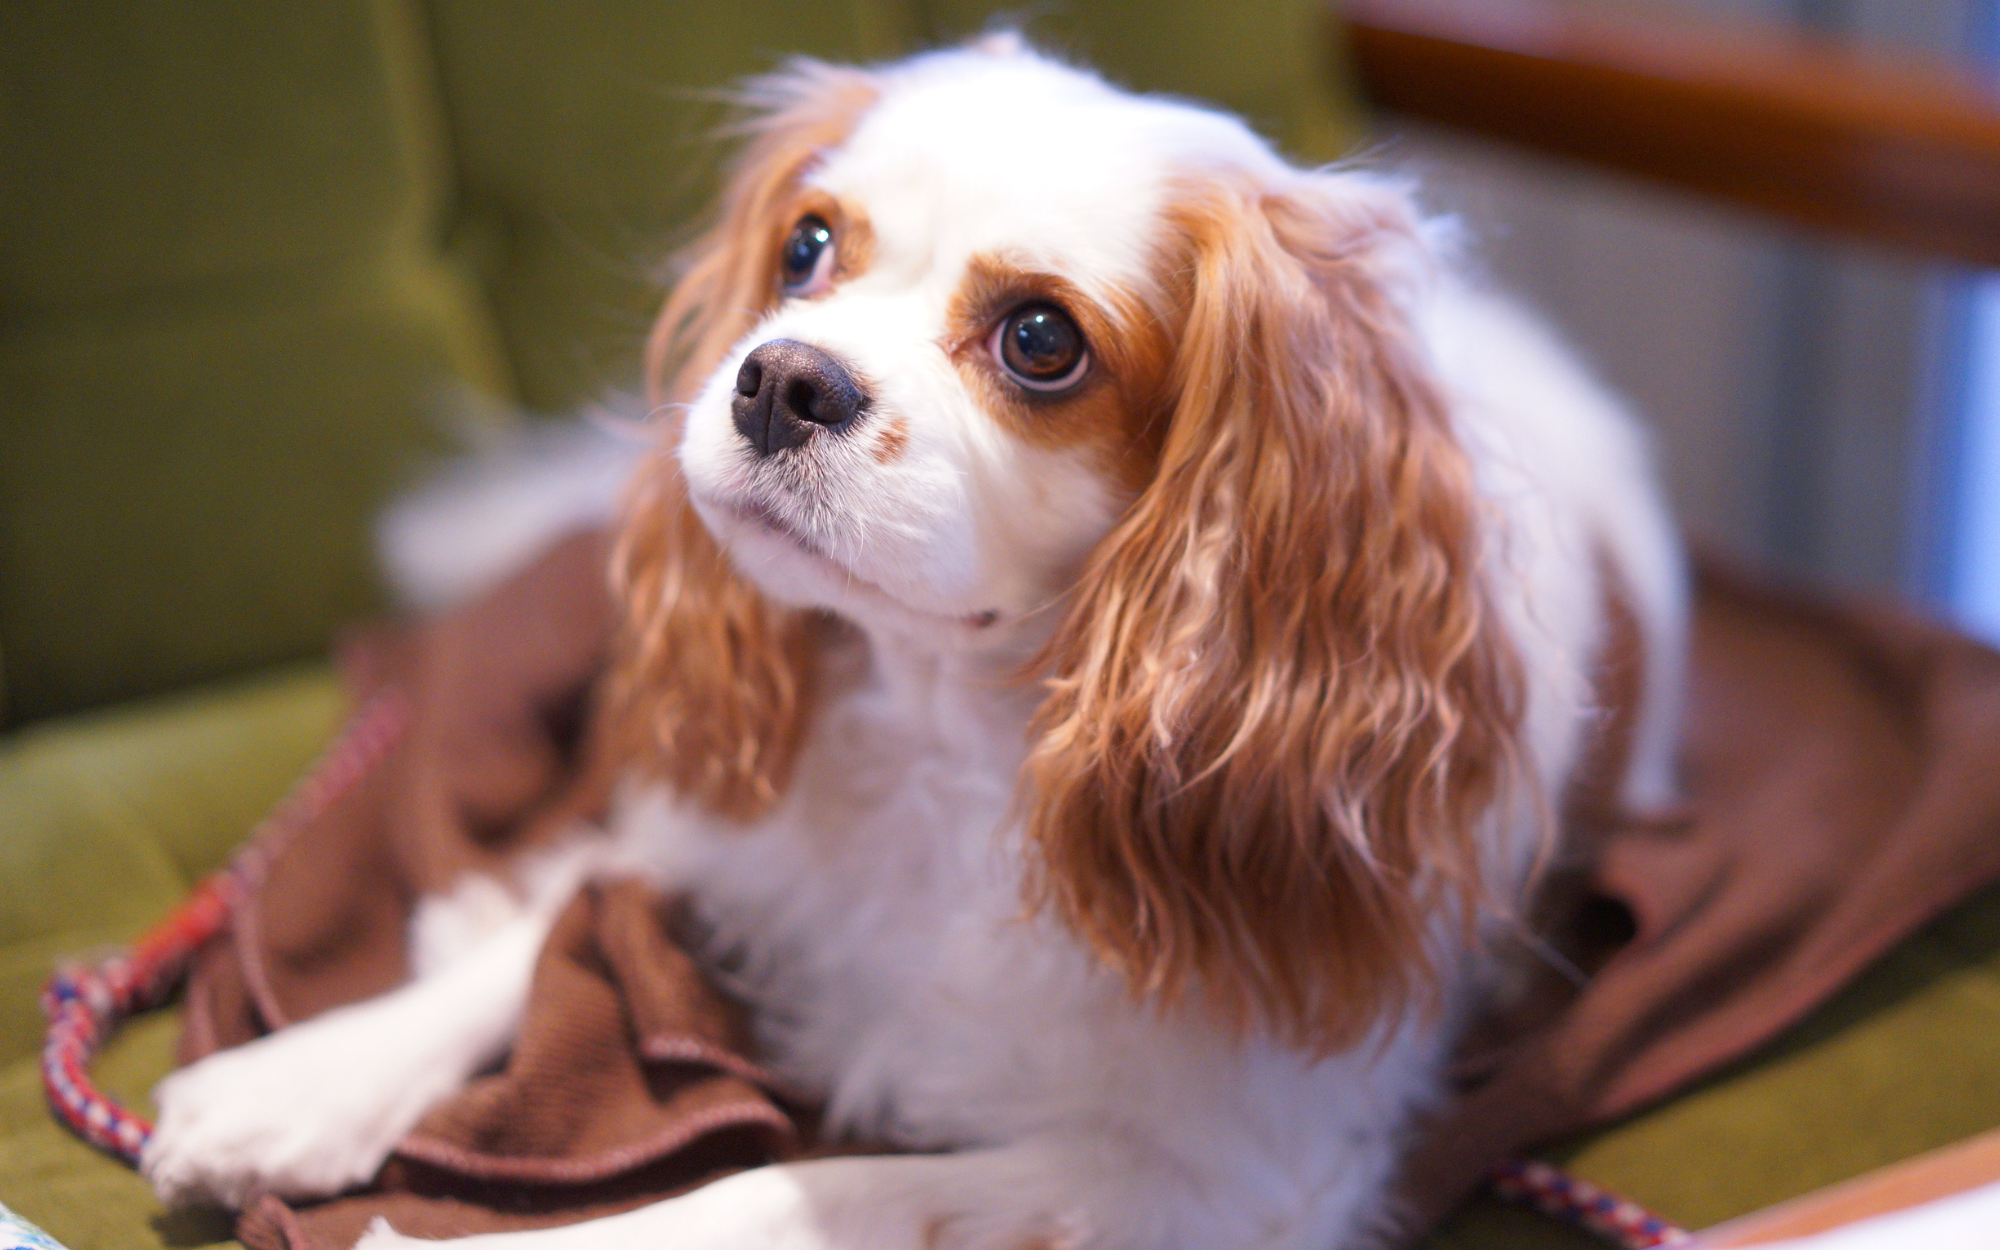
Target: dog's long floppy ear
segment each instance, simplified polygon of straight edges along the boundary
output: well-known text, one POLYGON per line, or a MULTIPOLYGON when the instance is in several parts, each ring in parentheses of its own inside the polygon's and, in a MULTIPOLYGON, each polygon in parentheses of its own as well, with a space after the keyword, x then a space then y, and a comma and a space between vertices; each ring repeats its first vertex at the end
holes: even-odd
MULTIPOLYGON (((813 706, 816 617, 771 603, 735 571, 688 501, 678 459, 680 420, 669 420, 627 494, 612 574, 622 613, 607 692, 607 714, 619 747, 631 763, 720 815, 747 822, 769 807, 783 790, 813 706)), ((748 140, 721 195, 716 222, 682 257, 682 272, 649 338, 646 360, 649 395, 657 411, 686 403, 775 300, 779 243, 791 222, 782 219, 803 175, 825 150, 844 139, 878 92, 867 72, 798 60, 781 73, 751 81, 743 96, 750 118, 740 127, 748 140)))
POLYGON ((1173 215, 1187 316, 1176 359, 1175 404, 1156 477, 1092 558, 1047 655, 1054 675, 1026 776, 1036 900, 1072 926, 1143 995, 1195 1000, 1240 1028, 1257 1025, 1318 1051, 1356 1041, 1380 1019, 1433 997, 1438 916, 1470 918, 1483 890, 1475 826, 1506 786, 1521 709, 1519 663, 1483 592, 1481 514, 1470 470, 1399 294, 1410 258, 1425 255, 1417 221, 1402 194, 1351 175, 1306 175, 1282 193, 1212 184, 1189 192, 1173 215))

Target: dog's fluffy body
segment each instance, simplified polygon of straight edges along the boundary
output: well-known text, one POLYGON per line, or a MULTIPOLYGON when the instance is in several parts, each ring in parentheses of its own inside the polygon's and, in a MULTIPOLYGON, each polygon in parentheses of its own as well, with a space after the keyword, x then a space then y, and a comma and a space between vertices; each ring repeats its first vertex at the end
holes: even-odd
MULTIPOLYGON (((510 1250, 649 1244, 685 1248, 1337 1247, 1364 1244, 1394 1223, 1387 1195, 1419 1114, 1436 1103, 1455 1029, 1500 982, 1494 954, 1550 848, 1546 831, 1605 712, 1593 695, 1614 601, 1637 623, 1643 672, 1619 798, 1642 807, 1668 798, 1682 614, 1679 562, 1636 429, 1534 322, 1458 275, 1442 232, 1411 217, 1403 190, 1358 172, 1293 170, 1234 119, 1179 103, 1134 97, 1015 47, 986 45, 862 73, 808 66, 762 86, 767 114, 704 256, 709 302, 670 306, 655 363, 683 378, 679 444, 645 463, 620 559, 629 607, 622 698, 659 752, 726 754, 693 695, 713 657, 663 621, 695 602, 707 623, 750 612, 731 645, 767 644, 771 669, 724 676, 773 696, 738 717, 752 744, 718 769, 634 768, 603 837, 535 862, 513 890, 477 880, 421 906, 412 984, 200 1063, 168 1079, 146 1170, 165 1197, 324 1193, 367 1179, 424 1108, 505 1050, 548 919, 586 873, 633 870, 694 897, 777 1070, 829 1102, 829 1127, 933 1153, 770 1166, 612 1220, 490 1239, 510 1250), (1240 384, 1185 363, 1203 335, 1204 248, 1270 213, 1281 253, 1309 217, 1333 239, 1314 254, 1356 290, 1332 309, 1378 320, 1417 383, 1351 383, 1377 425, 1425 419, 1412 387, 1437 395, 1465 498, 1384 505, 1468 520, 1472 557, 1433 556, 1413 622, 1475 606, 1477 628, 1429 664, 1388 625, 1340 671, 1420 688, 1404 745, 1446 761, 1415 779, 1323 744, 1299 754, 1233 712, 1229 727, 1282 771, 1328 759, 1374 786, 1470 787, 1475 811, 1419 802, 1406 847, 1313 813, 1274 880, 1379 872, 1414 903, 1413 930, 1328 929, 1361 952, 1303 954, 1283 897, 1215 898, 1203 890, 1255 890, 1260 851, 1183 842, 1214 810, 1174 823, 1173 803, 1244 764, 1228 751, 1184 761, 1173 787, 1131 760, 1065 757, 1154 750, 1093 723, 1091 709, 1135 688, 1104 665, 1138 664, 1164 740, 1196 733, 1217 694, 1174 689, 1175 667, 1225 666, 1217 681, 1318 680, 1309 663, 1229 612, 1200 629, 1148 628, 1204 594, 1226 601, 1249 546, 1200 569, 1211 535, 1282 521, 1250 514, 1251 479, 1211 475, 1177 503, 1160 484, 1224 441, 1260 438, 1193 391, 1240 384), (844 363, 870 395, 864 418, 782 455, 755 455, 731 414, 745 355, 779 338, 810 344, 844 363), (1023 298, 1079 302, 1098 391, 1044 405, 1012 395, 986 352, 988 325, 1023 298), (803 203, 831 223, 843 266, 826 289, 745 306, 728 282, 772 285, 772 254, 803 203), (1132 607, 1142 523, 1189 534, 1165 575, 1195 580, 1104 647, 1091 632, 1132 607), (1154 788, 1126 815, 1089 806, 1122 783, 1154 788), (1482 756, 1455 757, 1482 716, 1497 734, 1482 756), (786 647, 811 647, 811 672, 787 686, 786 647), (1465 815, 1467 851, 1422 824, 1465 815), (1315 859, 1314 838, 1346 836, 1361 850, 1315 859), (1423 680, 1370 663, 1408 651, 1423 680), (711 540, 727 563, 672 547, 711 540), (1460 680, 1488 643, 1492 670, 1460 680), (1423 737, 1438 705, 1458 720, 1423 737), (1055 686, 1015 679, 1036 663, 1055 686)), ((1382 358, 1278 317, 1320 290, 1308 279, 1271 304, 1237 298, 1242 376, 1325 349, 1360 371, 1382 358)), ((1328 479, 1261 503, 1304 514, 1361 486, 1328 479)), ((505 490, 567 499, 560 463, 505 490)), ((1312 449, 1283 448, 1282 463, 1318 469, 1312 449)), ((1375 819, 1368 794, 1329 799, 1375 819)), ((1361 690, 1364 710, 1409 693, 1361 690)))

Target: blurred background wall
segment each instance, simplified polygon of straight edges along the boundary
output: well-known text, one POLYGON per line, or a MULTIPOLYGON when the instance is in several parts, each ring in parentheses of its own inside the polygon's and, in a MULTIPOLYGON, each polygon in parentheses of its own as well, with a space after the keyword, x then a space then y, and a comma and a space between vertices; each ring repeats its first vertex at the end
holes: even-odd
MULTIPOLYGON (((1420 172, 1434 205, 1460 213, 1477 239, 1476 252, 1494 277, 1555 320, 1605 379, 1629 397, 1654 427, 1673 496, 1689 529, 1702 540, 1795 575, 1918 598, 2000 639, 2000 282, 1898 255, 1831 242, 1670 192, 1386 117, 1375 133, 1378 156, 1420 172)), ((2000 0, 1594 0, 1593 5, 1799 27, 1821 36, 1921 56, 1997 63, 2000 0)))

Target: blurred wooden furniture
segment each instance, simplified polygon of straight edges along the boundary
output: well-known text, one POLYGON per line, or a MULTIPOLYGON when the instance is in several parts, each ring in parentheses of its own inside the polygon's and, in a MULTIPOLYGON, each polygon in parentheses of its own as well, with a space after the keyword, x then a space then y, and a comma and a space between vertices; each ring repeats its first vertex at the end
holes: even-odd
POLYGON ((1587 12, 1548 0, 1346 0, 1338 5, 1340 34, 1366 95, 1384 109, 1717 198, 1805 226, 1973 265, 2000 266, 2000 88, 1949 62, 1864 54, 1771 30, 1587 12))

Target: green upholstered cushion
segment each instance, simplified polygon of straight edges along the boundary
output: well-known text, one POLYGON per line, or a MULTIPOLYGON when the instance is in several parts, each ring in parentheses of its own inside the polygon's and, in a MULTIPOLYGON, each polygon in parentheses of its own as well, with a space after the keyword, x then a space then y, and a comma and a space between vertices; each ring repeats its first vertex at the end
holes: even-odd
POLYGON ((88 4, 23 0, 0 13, 0 188, 0 484, 0 639, 9 659, 8 717, 15 722, 323 649, 333 624, 370 606, 367 535, 372 512, 436 440, 431 410, 446 379, 499 387, 505 364, 481 294, 444 246, 453 185, 421 22, 404 6, 366 1, 88 4))
MULTIPOLYGON (((877 59, 978 28, 998 0, 679 3, 648 0, 319 0, 315 3, 23 0, 0 7, 0 645, 9 666, 0 717, 14 724, 320 651, 339 623, 376 606, 367 552, 368 519, 442 450, 441 397, 454 384, 549 412, 631 379, 663 257, 711 188, 720 149, 700 137, 721 114, 713 90, 797 50, 840 59, 877 59)), ((1243 110, 1311 156, 1330 156, 1348 131, 1308 0, 1238 7, 1197 0, 1084 0, 1035 28, 1137 85, 1203 95, 1243 110)))
MULTIPOLYGON (((58 1128, 43 1102, 35 1053, 43 1032, 35 995, 51 967, 62 957, 131 939, 170 909, 199 878, 214 870, 308 767, 339 720, 343 700, 335 678, 323 665, 305 665, 122 709, 47 722, 0 742, 0 1200, 51 1230, 73 1250, 202 1244, 229 1236, 228 1220, 187 1214, 164 1219, 142 1181, 58 1128)), ((178 1019, 167 1013, 138 1020, 117 1037, 95 1069, 104 1088, 137 1108, 171 1064, 178 1019)))
POLYGON ((0 1063, 30 1056, 41 1039, 34 997, 53 962, 63 954, 130 939, 172 907, 200 877, 218 867, 309 764, 338 716, 342 696, 324 666, 303 666, 121 710, 48 722, 0 741, 0 1063))
MULTIPOLYGON (((0 747, 0 1198, 78 1250, 149 1250, 224 1237, 227 1225, 187 1215, 164 1220, 137 1179, 56 1128, 41 1102, 32 1052, 40 1028, 33 989, 60 954, 129 937, 166 911, 192 881, 215 866, 309 762, 339 716, 339 693, 326 670, 308 666, 120 711, 48 723, 0 747)), ((1811 1019, 1753 1060, 1644 1115, 1551 1153, 1583 1174, 1690 1225, 1710 1224, 2000 1124, 2000 890, 1989 891, 1905 943, 1811 1019)), ((1595 1243, 1542 1218, 1485 1201, 1433 1238, 1432 1250, 1584 1250, 1595 1243)), ((142 1020, 119 1037, 98 1067, 106 1087, 138 1102, 171 1062, 173 1019, 142 1020)))
POLYGON ((17 329, 0 342, 0 392, 15 409, 0 420, 0 635, 10 660, 9 700, 17 719, 109 700, 322 650, 334 624, 370 609, 374 584, 369 570, 370 520, 383 499, 439 446, 424 411, 455 371, 454 300, 444 271, 413 268, 352 291, 310 293, 245 309, 217 303, 17 329))

